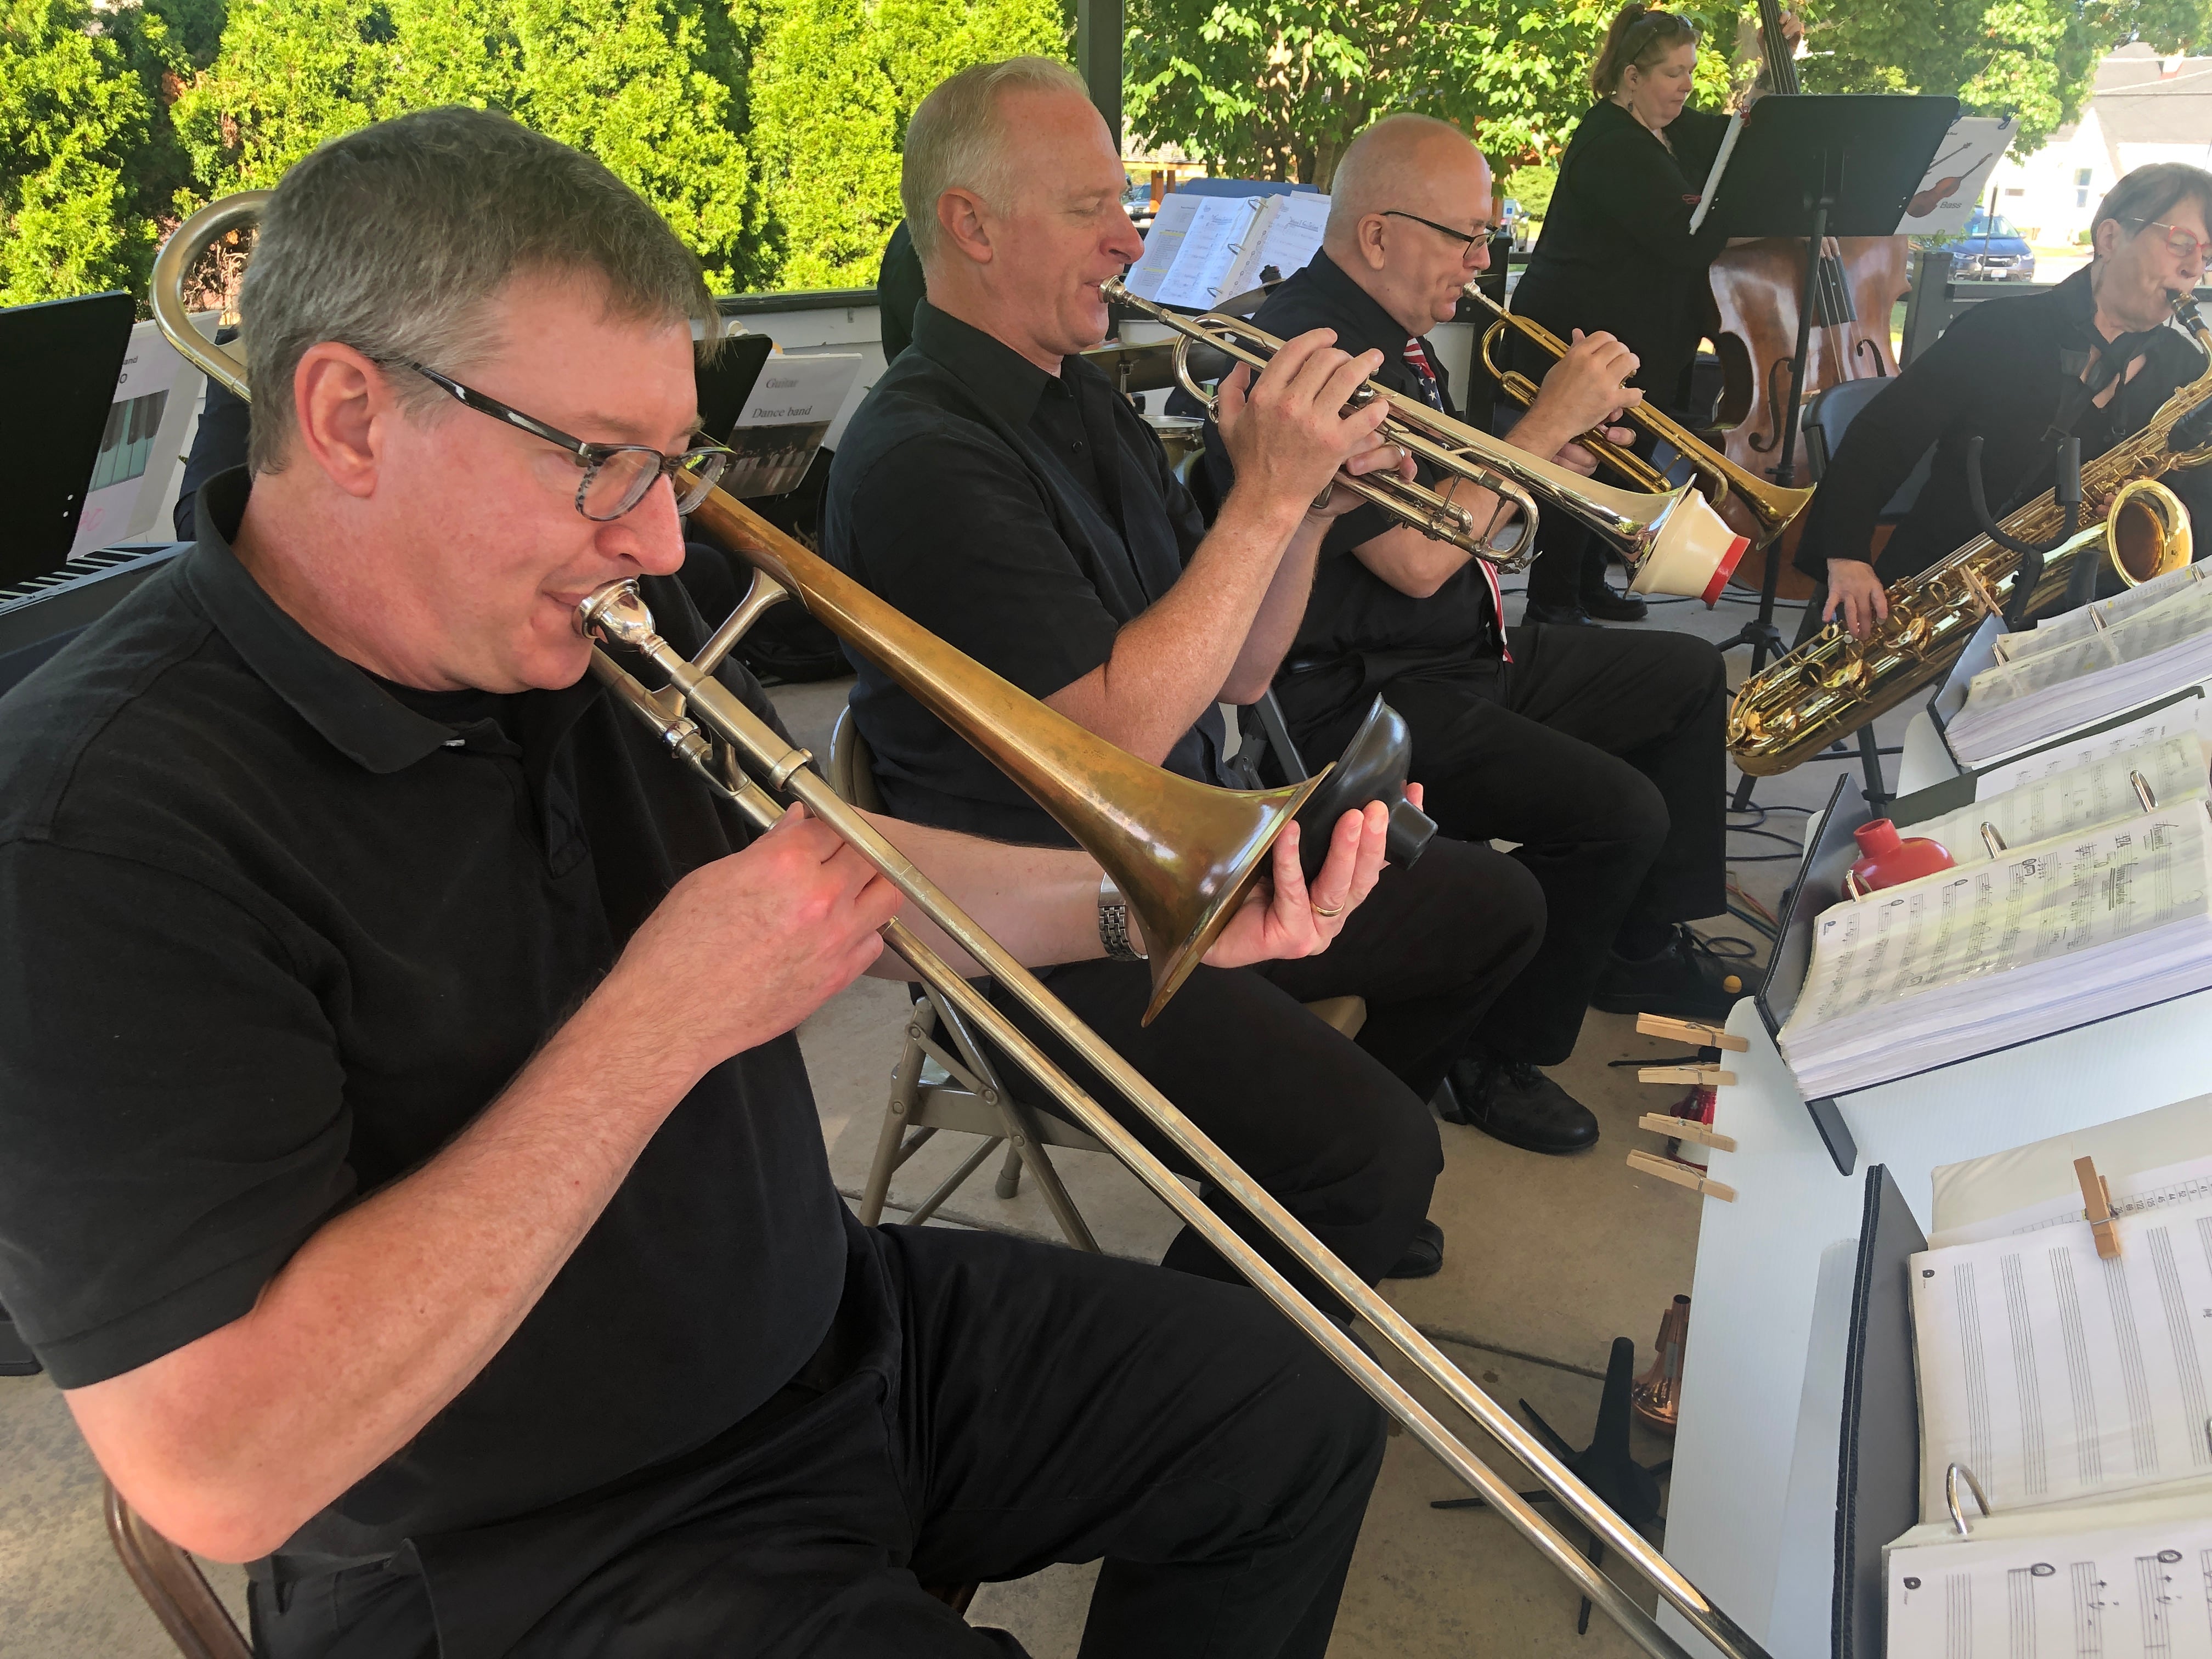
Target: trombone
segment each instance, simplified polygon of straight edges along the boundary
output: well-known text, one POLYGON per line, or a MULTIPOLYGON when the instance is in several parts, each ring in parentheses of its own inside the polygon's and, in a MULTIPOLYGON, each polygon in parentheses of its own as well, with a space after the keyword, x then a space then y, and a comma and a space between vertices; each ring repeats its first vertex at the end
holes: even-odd
MULTIPOLYGON (((1689 484, 1674 488, 1658 477, 1653 490, 1626 490, 1593 483, 1555 462, 1533 455, 1371 380, 1352 397, 1355 408, 1381 397, 1392 408, 1380 434, 1448 477, 1492 491, 1501 499, 1489 527, 1477 534, 1470 510, 1425 486, 1382 471, 1362 477, 1341 472, 1334 482, 1381 506, 1395 517, 1493 565, 1500 574, 1519 574, 1534 560, 1538 494, 1620 544, 1634 576, 1632 591, 1716 594, 1748 544, 1724 524, 1689 484), (1519 508, 1521 525, 1502 529, 1509 507, 1519 508)), ((1166 325, 1180 335, 1174 358, 1177 381, 1212 414, 1216 399, 1194 380, 1188 359, 1192 345, 1202 344, 1258 371, 1285 343, 1239 318, 1218 312, 1188 317, 1133 295, 1119 278, 1101 284, 1104 297, 1166 325)))
MULTIPOLYGON (((718 489, 692 518, 756 568, 747 598, 693 659, 662 640, 633 583, 608 583, 579 606, 578 627, 596 638, 590 672, 681 762, 757 826, 778 817, 773 791, 799 803, 860 852, 957 945, 1130 1101, 1209 1182, 1235 1197, 1285 1249, 1515 1455, 1597 1540, 1632 1565, 1689 1624, 1729 1659, 1767 1659, 1765 1650, 1514 1419, 1474 1386, 1415 1328, 1333 1255, 1133 1068, 1077 1018, 810 766, 809 751, 792 746, 714 676, 754 617, 792 595, 1018 781, 1123 884, 1148 938, 1173 945, 1153 954, 1194 961, 1218 907, 1173 890, 1193 878, 1213 895, 1241 893, 1305 789, 1244 793, 1191 783, 1115 749, 952 648, 718 489), (652 690, 609 653, 618 646, 666 678, 652 690), (1228 834, 1208 810, 1214 796, 1227 803, 1228 834)), ((1336 1321, 1310 1302, 989 1001, 900 921, 884 928, 886 942, 941 997, 978 1027, 1338 1364, 1656 1659, 1689 1659, 1684 1649, 1402 1386, 1336 1321)), ((201 336, 184 310, 179 283, 191 258, 211 239, 256 218, 264 195, 219 199, 180 225, 155 261, 152 302, 157 322, 181 355, 240 397, 250 396, 242 360, 201 336)))
MULTIPOLYGON (((1694 467, 1709 504, 1717 510, 1732 495, 1757 523, 1752 545, 1762 549, 1780 534, 1812 500, 1813 489, 1787 489, 1753 473, 1647 401, 1624 410, 1621 420, 1671 447, 1694 467)), ((1504 308, 1472 283, 1464 289, 1468 298, 1492 313, 1494 319, 1482 333, 1478 349, 1481 365, 1505 393, 1525 410, 1536 398, 1539 384, 1518 371, 1501 369, 1493 360, 1497 343, 1510 329, 1557 360, 1569 347, 1543 325, 1504 308)), ((1670 480, 1644 458, 1609 440, 1599 427, 1577 441, 1638 490, 1662 493, 1674 488, 1670 480)))

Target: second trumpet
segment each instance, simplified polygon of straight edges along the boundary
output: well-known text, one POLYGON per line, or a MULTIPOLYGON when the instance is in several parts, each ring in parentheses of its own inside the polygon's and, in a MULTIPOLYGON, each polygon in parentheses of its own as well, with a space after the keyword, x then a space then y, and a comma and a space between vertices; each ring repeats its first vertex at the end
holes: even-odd
MULTIPOLYGON (((1695 596, 1712 604, 1750 543, 1727 526, 1691 485, 1656 495, 1599 484, 1552 460, 1528 453, 1371 380, 1354 397, 1355 406, 1382 397, 1392 406, 1380 433, 1442 476, 1438 489, 1382 472, 1359 478, 1341 473, 1336 481, 1430 536, 1447 541, 1510 575, 1525 570, 1534 558, 1538 495, 1614 541, 1632 569, 1631 592, 1695 596), (1480 532, 1470 510, 1452 498, 1462 483, 1491 491, 1499 498, 1499 509, 1480 532), (1519 523, 1505 523, 1509 508, 1519 510, 1519 523)), ((1284 342, 1236 317, 1217 313, 1188 317, 1133 295, 1117 280, 1102 285, 1107 300, 1130 307, 1179 333, 1175 362, 1179 384, 1212 412, 1214 398, 1192 377, 1188 361, 1190 346, 1201 343, 1256 370, 1262 370, 1284 342)))

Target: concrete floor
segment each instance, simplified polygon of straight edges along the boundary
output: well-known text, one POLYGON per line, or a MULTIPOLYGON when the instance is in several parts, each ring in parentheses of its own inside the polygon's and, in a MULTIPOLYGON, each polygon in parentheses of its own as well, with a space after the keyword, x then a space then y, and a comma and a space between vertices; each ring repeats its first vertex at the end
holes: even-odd
MULTIPOLYGON (((1628 1170, 1624 1152, 1661 1145, 1634 1121, 1674 1097, 1607 1062, 1667 1053, 1671 1046, 1638 1036, 1627 1018, 1591 1014, 1575 1056, 1554 1074, 1601 1118, 1603 1142, 1583 1157, 1557 1160, 1516 1152, 1463 1127, 1443 1126, 1447 1164, 1431 1211, 1449 1240, 1445 1268, 1432 1279, 1387 1285, 1392 1301, 1485 1389, 1506 1407, 1524 1399, 1571 1439, 1588 1437, 1611 1339, 1632 1336, 1645 1364, 1661 1315, 1674 1295, 1690 1291, 1699 1203, 1686 1192, 1628 1170)), ((1394 1437, 1354 1561, 1333 1648, 1335 1659, 1426 1655, 1627 1655, 1632 1647, 1600 1613, 1577 1639, 1575 1592, 1494 1513, 1430 1509, 1431 1500, 1458 1495, 1456 1481, 1409 1437, 1394 1437)), ((100 1518, 98 1475, 46 1379, 0 1379, 0 1652, 62 1659, 156 1659, 173 1651, 112 1557, 100 1518)), ((819 1012, 800 1031, 839 1186, 856 1195, 876 1137, 907 1002, 902 988, 865 980, 819 1012)), ((1074 1654, 1093 1569, 1068 1567, 981 1591, 970 1617, 1014 1632, 1040 1659, 1074 1654)), ((1164 1208, 1119 1166, 1099 1156, 1066 1152, 1056 1161, 1105 1249, 1155 1260, 1176 1226, 1164 1208)), ((1732 831, 1730 867, 1745 894, 1776 908, 1807 809, 1824 802, 1838 769, 1817 763, 1758 787, 1778 842, 1732 831)), ((947 1221, 1057 1237, 1030 1181, 1012 1201, 995 1199, 987 1168, 945 1210, 947 1221)), ((777 690, 775 696, 798 739, 826 757, 829 728, 845 692, 843 682, 777 690)), ((1732 599, 1710 613, 1691 602, 1658 607, 1649 623, 1722 640, 1751 613, 1732 599)), ((958 1136, 943 1136, 902 1170, 892 1201, 912 1206, 962 1154, 958 1136)), ((1637 1430, 1637 1455, 1648 1463, 1668 1455, 1667 1443, 1637 1430)), ((1744 924, 1723 916, 1704 931, 1753 938, 1744 924)), ((235 1598, 241 1575, 216 1567, 217 1587, 235 1598)), ((1883 741, 1896 743, 1905 715, 1883 721, 1883 741)), ((1745 672, 1747 653, 1729 653, 1732 678, 1745 672)), ((1468 1443, 1504 1465, 1479 1431, 1468 1443)), ((1505 1466, 1516 1488, 1537 1484, 1505 1466)), ((1414 1390, 1443 1410, 1425 1380, 1414 1390)))

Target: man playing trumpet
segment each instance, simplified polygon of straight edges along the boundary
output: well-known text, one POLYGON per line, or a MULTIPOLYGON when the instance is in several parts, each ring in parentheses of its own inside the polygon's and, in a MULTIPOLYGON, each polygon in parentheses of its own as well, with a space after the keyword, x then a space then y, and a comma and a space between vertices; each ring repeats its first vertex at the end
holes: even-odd
MULTIPOLYGON (((123 1497, 180 1546, 249 1566, 256 1651, 279 1659, 1005 1654, 926 1590, 1104 1557, 1085 1647, 1099 1655, 1322 1656, 1382 1443, 1374 1408, 1250 1290, 973 1231, 859 1228, 834 1190, 793 1027, 877 959, 899 895, 848 846, 797 811, 756 836, 590 680, 577 604, 608 581, 638 578, 673 645, 695 651, 705 630, 678 584, 679 513, 724 464, 696 435, 692 325, 719 326, 696 263, 650 209, 596 161, 486 112, 446 108, 337 138, 292 168, 269 204, 240 304, 252 351, 250 466, 213 479, 198 500, 199 541, 0 702, 0 1292, 123 1497)), ((1095 958, 1097 866, 1085 854, 882 825, 1025 962, 1095 958)), ((1209 959, 1224 968, 1321 950, 1375 884, 1383 814, 1346 814, 1310 898, 1286 831, 1269 900, 1240 911, 1209 959)), ((773 723, 758 685, 732 665, 731 687, 773 723)))
MULTIPOLYGON (((912 340, 850 422, 830 476, 824 552, 897 608, 1094 732, 1144 759, 1206 782, 1226 782, 1219 702, 1250 702, 1263 692, 1304 610, 1316 550, 1347 491, 1316 507, 1340 465, 1369 471, 1401 459, 1372 436, 1382 411, 1343 407, 1376 363, 1335 349, 1323 333, 1294 342, 1255 383, 1240 374, 1228 392, 1224 422, 1244 476, 1210 531, 1168 465, 1158 439, 1078 352, 1103 337, 1109 320, 1099 288, 1142 252, 1121 202, 1123 171, 1105 125, 1066 66, 1031 58, 962 70, 922 101, 906 135, 902 179, 906 218, 927 275, 912 340)), ((1535 884, 1491 849, 1437 840, 1413 869, 1392 872, 1322 963, 1194 975, 1156 1021, 1143 1026, 1150 975, 1138 960, 1073 963, 1048 976, 1052 988, 1364 1279, 1435 1272, 1443 1241, 1425 1215, 1442 1152, 1428 1101, 1482 1013, 1535 947, 1535 884), (1346 994, 1366 998, 1369 1018, 1354 1043, 1309 1012, 1303 1003, 1346 994)), ((903 817, 1011 841, 1065 845, 1054 821, 858 651, 853 709, 887 806, 903 817)), ((1218 1276, 1226 1266, 1188 1231, 1170 1247, 1168 1265, 1218 1276)), ((1272 1254, 1265 1236, 1224 1195, 1222 1217, 1272 1254)))
MULTIPOLYGON (((1457 1115, 1504 1139, 1541 1151, 1566 1150, 1596 1139, 1595 1119, 1537 1068, 1569 1057, 1586 1007, 1721 1019, 1741 987, 1681 924, 1724 911, 1723 735, 1727 697, 1723 659, 1709 643, 1681 634, 1565 626, 1504 627, 1495 573, 1455 547, 1363 505, 1328 526, 1306 609, 1274 686, 1293 735, 1306 754, 1334 753, 1379 691, 1408 720, 1428 810, 1448 835, 1519 843, 1513 855, 1542 887, 1547 917, 1542 947, 1482 1021, 1474 1048, 1451 1072, 1457 1115)), ((1279 337, 1320 328, 1382 362, 1376 379, 1455 418, 1448 376, 1422 337, 1453 316, 1462 289, 1487 264, 1492 176, 1485 159, 1457 129, 1423 116, 1382 119, 1353 141, 1337 167, 1322 251, 1263 304, 1253 322, 1279 337)), ((1644 395, 1621 386, 1637 359, 1607 334, 1579 340, 1553 368, 1509 441, 1589 473, 1595 463, 1571 439, 1644 395)), ((1207 463, 1224 489, 1240 472, 1234 446, 1210 433, 1207 463)), ((1497 500, 1455 479, 1442 486, 1485 524, 1497 500)))

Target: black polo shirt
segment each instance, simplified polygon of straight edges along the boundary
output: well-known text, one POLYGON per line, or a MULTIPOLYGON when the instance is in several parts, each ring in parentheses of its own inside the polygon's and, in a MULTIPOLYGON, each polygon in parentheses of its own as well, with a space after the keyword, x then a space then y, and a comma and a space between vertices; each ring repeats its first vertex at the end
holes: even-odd
MULTIPOLYGON (((300 1244, 331 1217, 434 1156, 492 1099, 610 968, 626 939, 680 876, 744 844, 748 831, 592 683, 512 696, 399 693, 319 645, 265 594, 229 550, 248 487, 242 470, 207 485, 198 541, 0 702, 0 1297, 62 1387, 80 1387, 137 1367, 240 1317, 300 1244)), ((843 1279, 843 1223, 796 1040, 787 1035, 715 1067, 670 1116, 542 1298, 480 1375, 402 1451, 310 1522, 290 1547, 353 1554, 543 1507, 702 1444, 768 1399, 821 1344, 843 1279)), ((688 649, 702 629, 676 582, 647 584, 663 631, 688 649)), ((759 689, 734 667, 730 682, 773 721, 759 689)))
MULTIPOLYGON (((1500 649, 1490 583, 1472 559, 1429 599, 1409 598, 1374 574, 1351 550, 1395 527, 1399 522, 1370 502, 1337 519, 1325 537, 1309 605, 1283 672, 1357 656, 1374 659, 1374 666, 1474 657, 1494 662, 1500 649)), ((1320 327, 1335 331, 1337 347, 1354 355, 1374 349, 1384 356, 1374 379, 1411 397, 1424 398, 1424 388, 1405 357, 1406 330, 1323 251, 1274 291, 1252 319, 1260 329, 1285 340, 1320 327)), ((1224 495, 1235 476, 1218 429, 1208 424, 1206 459, 1217 488, 1224 495)), ((1457 418, 1445 368, 1424 341, 1443 412, 1457 418)), ((1422 482, 1435 484, 1435 472, 1423 466, 1422 482)), ((1370 681, 1388 678, 1388 672, 1369 674, 1370 681)))
MULTIPOLYGON (((1205 532, 1202 516, 1171 471, 1158 438, 1101 373, 1078 357, 1066 358, 1057 377, 924 300, 916 310, 913 343, 878 381, 849 425, 830 472, 824 517, 826 556, 918 623, 1037 698, 1058 691, 1109 660, 1117 632, 1171 589, 1205 532)), ((887 810, 896 817, 1008 842, 1072 847, 1073 841, 997 768, 848 646, 859 678, 850 702, 887 810)), ((1221 784, 1224 728, 1212 706, 1165 758, 1170 770, 1221 784)))
MULTIPOLYGON (((1916 574, 1981 533, 1969 496, 1967 453, 1973 438, 1983 438, 1982 469, 1988 505, 1999 516, 2052 487, 2057 441, 2068 433, 2080 437, 2084 464, 2101 455, 2146 425, 2174 389, 2203 371, 2204 354, 2179 329, 2160 329, 2148 342, 2145 366, 2100 409, 2090 402, 2081 374, 2103 339, 2095 329, 2092 268, 2083 268, 2048 292, 1988 300, 1972 307, 1867 404, 1850 426, 1807 512, 1796 562, 1804 572, 1824 580, 1829 558, 1866 561, 1878 516, 1923 457, 1933 449, 1930 473, 1911 510, 1892 532, 1876 567, 1885 583, 1916 574)), ((2198 471, 2176 471, 2164 478, 2196 513, 2212 512, 2212 480, 2198 471)))

